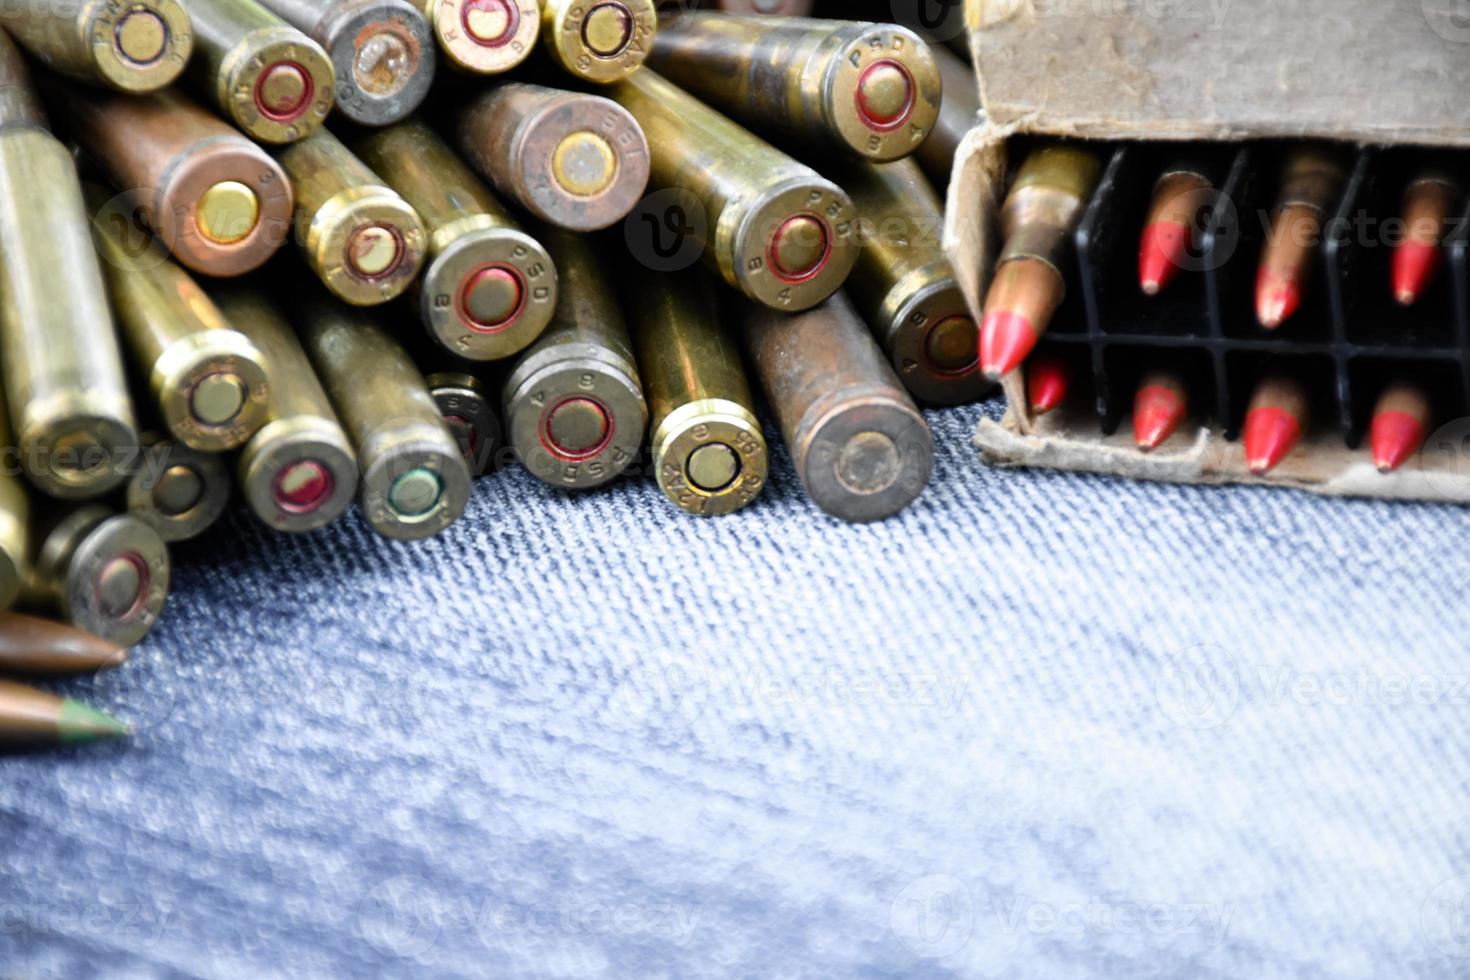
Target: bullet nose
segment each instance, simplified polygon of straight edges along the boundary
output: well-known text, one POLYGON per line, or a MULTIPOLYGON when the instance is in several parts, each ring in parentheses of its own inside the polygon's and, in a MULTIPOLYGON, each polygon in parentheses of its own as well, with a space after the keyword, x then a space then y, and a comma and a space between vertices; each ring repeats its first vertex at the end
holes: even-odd
POLYGON ((238 376, 230 372, 219 372, 208 375, 196 384, 190 396, 190 409, 196 419, 208 425, 217 426, 224 425, 234 420, 244 406, 246 397, 245 386, 238 376))
POLYGON ((589 50, 601 57, 614 57, 622 52, 632 40, 633 18, 626 5, 620 2, 600 3, 589 11, 583 21, 582 35, 584 43, 589 50))
POLYGON ((561 140, 553 154, 553 172, 558 184, 567 192, 576 196, 591 197, 604 191, 614 182, 617 170, 617 159, 611 145, 600 134, 587 130, 571 133, 561 140))
POLYGON ((880 493, 891 487, 901 472, 901 457, 897 447, 890 437, 879 431, 860 432, 849 440, 839 454, 836 465, 836 474, 841 483, 854 494, 869 495, 880 493))
POLYGON ((203 497, 204 483, 198 472, 191 467, 180 464, 168 468, 161 476, 152 493, 153 505, 164 516, 174 517, 185 514, 196 506, 203 497))
POLYGON ((493 47, 503 43, 515 32, 519 15, 518 10, 506 0, 471 0, 464 6, 461 18, 463 27, 470 38, 480 44, 493 47))
POLYGON ((388 504, 401 518, 416 518, 426 516, 437 507, 443 495, 443 482, 438 474, 428 469, 419 467, 402 474, 393 481, 388 494, 388 504))
POLYGON ((466 285, 462 299, 462 308, 466 317, 474 324, 487 329, 501 327, 514 317, 520 307, 522 298, 522 284, 520 278, 510 270, 496 267, 482 270, 475 274, 466 285))
POLYGON ((131 618, 141 604, 148 582, 147 564, 137 553, 129 552, 113 558, 104 565, 97 578, 96 593, 100 610, 108 619, 119 620, 131 618))
POLYGON ((910 111, 914 100, 914 89, 913 82, 906 69, 893 61, 881 61, 869 67, 859 79, 857 94, 858 106, 865 120, 872 126, 879 128, 891 127, 902 121, 910 111))
POLYGON ((686 468, 689 481, 695 487, 706 492, 714 493, 724 489, 733 483, 740 471, 739 457, 731 447, 722 443, 712 443, 700 447, 690 455, 686 468))
POLYGON ((277 477, 274 488, 274 495, 277 505, 287 512, 299 514, 311 513, 320 507, 332 493, 334 483, 329 471, 324 465, 314 460, 307 459, 294 462, 283 469, 277 477))
POLYGON ((973 319, 966 316, 954 316, 941 321, 932 328, 925 340, 924 355, 935 368, 943 372, 962 373, 974 368, 978 359, 978 329, 973 319))
POLYGON ((827 257, 829 242, 825 223, 813 216, 801 215, 787 220, 776 232, 771 247, 771 259, 778 273, 789 279, 799 279, 811 276, 818 272, 827 257))
POLYGON ((606 409, 590 399, 574 398, 559 404, 551 413, 547 422, 547 433, 553 448, 563 454, 572 456, 588 454, 603 444, 609 434, 610 424, 606 409))
POLYGON ((163 20, 153 11, 139 8, 128 11, 118 20, 114 32, 114 40, 118 51, 128 60, 136 64, 145 65, 155 61, 162 56, 168 41, 168 29, 163 20))
POLYGON ((257 107, 268 116, 277 119, 288 119, 299 115, 305 108, 311 93, 311 83, 308 75, 301 66, 288 62, 277 62, 263 72, 257 85, 256 98, 257 107))
POLYGON ((347 243, 347 261, 351 270, 362 276, 370 278, 386 275, 395 268, 400 258, 402 249, 398 236, 390 229, 380 225, 367 225, 352 232, 347 243))

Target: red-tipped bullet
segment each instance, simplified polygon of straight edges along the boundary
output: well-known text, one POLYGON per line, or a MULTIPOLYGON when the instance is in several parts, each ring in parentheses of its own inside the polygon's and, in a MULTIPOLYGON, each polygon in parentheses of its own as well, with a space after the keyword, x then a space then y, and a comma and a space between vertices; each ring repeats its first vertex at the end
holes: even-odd
POLYGON ((1295 380, 1285 375, 1268 375, 1258 383, 1246 415, 1243 438, 1248 467, 1253 475, 1262 476, 1276 468, 1298 443, 1307 427, 1308 403, 1305 389, 1295 380))
POLYGON ((1048 263, 1032 258, 1018 258, 1004 263, 999 267, 987 297, 981 326, 980 359, 982 372, 992 380, 997 380, 1019 367, 1042 336, 1062 298, 1064 286, 1060 274, 1048 263))
POLYGON ((1340 159, 1319 148, 1307 146, 1293 151, 1288 157, 1283 171, 1282 184, 1271 226, 1261 257, 1256 286, 1256 312, 1260 324, 1267 329, 1277 329, 1301 306, 1304 286, 1321 239, 1324 216, 1340 195, 1346 176, 1340 159))
POLYGON ((1459 196, 1459 189, 1449 177, 1437 173, 1418 177, 1406 187, 1402 209, 1406 232, 1405 239, 1395 248, 1391 265, 1392 288, 1397 302, 1404 307, 1412 306, 1435 279, 1443 262, 1442 241, 1451 209, 1459 196))
POLYGON ((1044 415, 1056 409, 1066 398, 1071 382, 1071 371, 1066 362, 1058 358, 1047 356, 1039 356, 1031 359, 1026 366, 1027 386, 1027 399, 1033 416, 1044 415))
POLYGON ((1141 450, 1150 451, 1167 441, 1174 433, 1187 415, 1187 393, 1181 379, 1168 371, 1157 371, 1146 375, 1140 384, 1134 403, 1133 424, 1136 444, 1141 450))
POLYGON ((1139 254, 1139 277, 1141 290, 1148 296, 1156 295, 1176 278, 1194 241, 1194 229, 1198 226, 1200 213, 1210 202, 1214 188, 1208 178, 1192 169, 1174 167, 1163 174, 1155 185, 1151 207, 1141 236, 1139 254))
POLYGON ((1431 407, 1428 397, 1419 387, 1403 382, 1392 384, 1384 391, 1375 408, 1371 426, 1370 444, 1374 463, 1380 472, 1389 473, 1401 468, 1410 458, 1421 450, 1428 436, 1431 407))

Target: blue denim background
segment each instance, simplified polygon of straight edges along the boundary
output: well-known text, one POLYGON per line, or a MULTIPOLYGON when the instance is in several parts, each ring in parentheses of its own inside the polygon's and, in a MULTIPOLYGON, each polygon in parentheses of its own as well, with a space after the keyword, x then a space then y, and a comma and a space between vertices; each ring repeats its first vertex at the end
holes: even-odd
POLYGON ((978 408, 931 414, 941 455, 933 487, 918 507, 881 526, 846 527, 806 503, 782 455, 765 499, 739 518, 703 524, 667 508, 650 481, 570 498, 512 471, 480 483, 465 520, 440 540, 416 547, 379 540, 355 517, 313 538, 273 537, 240 513, 204 541, 179 549, 177 587, 163 624, 123 671, 65 687, 137 722, 130 745, 0 760, 0 976, 1098 977, 1444 977, 1470 974, 1470 730, 1465 686, 1470 519, 1462 509, 1319 499, 1284 491, 1134 485, 1086 476, 984 469, 968 447, 978 408))

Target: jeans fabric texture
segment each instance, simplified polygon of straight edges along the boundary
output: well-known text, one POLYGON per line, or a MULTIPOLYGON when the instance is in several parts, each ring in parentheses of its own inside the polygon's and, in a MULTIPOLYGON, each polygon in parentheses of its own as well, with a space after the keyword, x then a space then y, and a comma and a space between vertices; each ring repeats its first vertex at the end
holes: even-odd
POLYGON ((312 537, 274 536, 240 511, 204 539, 177 549, 176 587, 160 627, 120 672, 54 686, 135 722, 130 743, 0 758, 0 976, 13 977, 1105 977, 1450 977, 1470 974, 1470 695, 1465 637, 1470 636, 1470 517, 1456 507, 1322 499, 1273 489, 1180 487, 981 466, 969 445, 974 424, 991 406, 931 413, 940 458, 930 493, 901 517, 873 526, 845 527, 809 505, 779 450, 767 494, 743 515, 705 523, 672 510, 647 478, 571 497, 512 470, 478 483, 465 519, 438 540, 410 546, 376 538, 356 515, 312 537))

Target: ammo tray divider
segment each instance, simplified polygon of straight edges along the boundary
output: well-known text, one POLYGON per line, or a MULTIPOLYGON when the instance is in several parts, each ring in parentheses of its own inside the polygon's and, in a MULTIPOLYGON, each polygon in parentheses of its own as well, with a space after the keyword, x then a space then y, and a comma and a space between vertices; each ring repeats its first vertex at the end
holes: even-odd
MULTIPOLYGON (((1423 369, 1454 376, 1454 382, 1430 387, 1438 417, 1431 428, 1470 413, 1470 201, 1451 219, 1442 278, 1403 319, 1408 328, 1375 325, 1372 304, 1363 303, 1365 291, 1376 290, 1392 304, 1388 275, 1353 275, 1370 248, 1389 253, 1382 239, 1371 246, 1353 241, 1354 216, 1370 209, 1382 175, 1383 149, 1353 148, 1344 195, 1329 220, 1317 268, 1301 310, 1275 333, 1259 327, 1251 313, 1261 219, 1274 202, 1272 155, 1268 144, 1212 144, 1230 155, 1218 174, 1219 199, 1235 207, 1215 207, 1199 239, 1202 272, 1185 269, 1169 289, 1145 302, 1158 304, 1179 327, 1160 329, 1116 309, 1111 290, 1137 290, 1135 270, 1138 229, 1162 161, 1149 143, 1124 143, 1114 148, 1074 235, 1076 267, 1069 274, 1069 294, 1040 347, 1061 353, 1087 347, 1100 430, 1110 436, 1131 412, 1133 389, 1114 375, 1119 360, 1137 365, 1170 352, 1197 351, 1208 356, 1213 398, 1192 398, 1191 416, 1209 415, 1230 441, 1238 438, 1254 383, 1267 359, 1280 356, 1331 364, 1330 384, 1317 384, 1316 398, 1333 403, 1334 413, 1313 416, 1314 429, 1332 418, 1350 448, 1363 441, 1374 404, 1391 373, 1381 368, 1398 361, 1408 377, 1422 380, 1423 369), (1379 366, 1360 379, 1359 368, 1367 361, 1379 366), (1430 302, 1435 290, 1447 290, 1449 299, 1430 302), (1196 276, 1203 288, 1185 283, 1196 276), (1221 249, 1233 250, 1217 261, 1221 249)), ((1395 211, 1402 185, 1388 188, 1395 211)), ((1380 222, 1394 215, 1377 213, 1380 222)))

